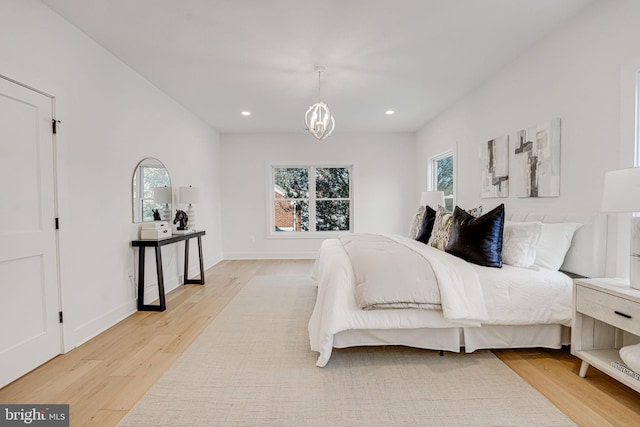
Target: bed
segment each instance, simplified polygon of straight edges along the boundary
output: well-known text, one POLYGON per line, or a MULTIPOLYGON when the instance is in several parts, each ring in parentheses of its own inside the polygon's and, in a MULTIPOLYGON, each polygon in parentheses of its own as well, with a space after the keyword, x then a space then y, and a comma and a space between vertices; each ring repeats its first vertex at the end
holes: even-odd
MULTIPOLYGON (((308 325, 311 349, 319 353, 316 365, 322 367, 328 363, 333 349, 360 346, 399 345, 425 349, 458 352, 472 352, 479 349, 538 347, 557 348, 568 343, 572 300, 572 274, 587 277, 598 277, 604 275, 607 221, 605 215, 552 215, 516 213, 503 218, 504 223, 519 227, 523 224, 541 223, 545 230, 571 224, 581 224, 569 237, 568 247, 559 268, 542 268, 536 265, 524 267, 503 264, 501 268, 491 268, 466 261, 408 237, 382 234, 347 235, 323 241, 315 262, 312 276, 318 283, 316 303, 308 325), (378 270, 381 275, 380 281, 394 282, 393 287, 399 287, 395 273, 409 267, 403 265, 406 252, 399 252, 398 246, 424 257, 432 265, 437 281, 453 272, 463 279, 451 290, 445 290, 434 304, 363 308, 362 293, 358 288, 362 276, 373 276, 373 270, 378 270), (355 241, 365 248, 371 243, 373 249, 363 252, 374 254, 369 264, 356 267, 356 258, 349 247, 355 241), (466 282, 476 276, 479 282, 471 286, 466 282), (435 260, 428 258, 437 251, 435 260), (453 294, 458 299, 451 304, 453 294)), ((408 273, 403 277, 411 277, 422 273, 408 273)))

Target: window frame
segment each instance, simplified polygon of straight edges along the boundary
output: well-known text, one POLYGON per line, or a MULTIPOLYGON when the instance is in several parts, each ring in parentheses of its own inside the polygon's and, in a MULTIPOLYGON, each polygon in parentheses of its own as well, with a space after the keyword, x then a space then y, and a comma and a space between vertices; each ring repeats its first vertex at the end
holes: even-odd
POLYGON ((445 204, 447 199, 452 199, 452 210, 456 205, 456 199, 457 167, 455 149, 451 149, 431 157, 429 163, 429 174, 428 172, 429 181, 427 186, 430 191, 437 191, 437 165, 439 161, 448 157, 452 157, 453 169, 453 176, 452 195, 448 196, 445 195, 445 204))
POLYGON ((355 229, 355 216, 354 175, 355 165, 351 162, 298 162, 288 163, 272 163, 267 166, 267 215, 267 238, 278 239, 312 239, 332 237, 346 233, 353 233, 355 229), (308 200, 309 206, 309 231, 295 231, 275 232, 275 210, 274 208, 276 200, 274 189, 275 185, 275 170, 279 168, 303 168, 308 170, 309 188, 309 198, 302 199, 298 198, 294 200, 308 200), (316 202, 320 200, 349 200, 349 230, 331 231, 316 231, 316 202), (349 198, 318 198, 316 195, 316 168, 344 168, 349 170, 349 198))

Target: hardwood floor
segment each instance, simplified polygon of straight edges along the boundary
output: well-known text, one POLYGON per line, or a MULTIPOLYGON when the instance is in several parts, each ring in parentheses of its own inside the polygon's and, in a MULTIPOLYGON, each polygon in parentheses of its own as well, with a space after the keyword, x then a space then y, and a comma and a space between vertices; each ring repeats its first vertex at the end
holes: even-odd
MULTIPOLYGON (((138 312, 88 342, 65 355, 61 355, 0 390, 0 403, 70 403, 71 426, 113 426, 121 419, 248 281, 256 275, 309 275, 314 263, 309 260, 269 260, 265 261, 224 261, 206 271, 206 286, 192 285, 182 286, 167 295, 167 311, 161 313, 151 312, 138 312)), ((495 350, 498 357, 581 426, 640 426, 640 395, 591 367, 585 379, 578 377, 579 360, 570 355, 568 350, 495 350)))

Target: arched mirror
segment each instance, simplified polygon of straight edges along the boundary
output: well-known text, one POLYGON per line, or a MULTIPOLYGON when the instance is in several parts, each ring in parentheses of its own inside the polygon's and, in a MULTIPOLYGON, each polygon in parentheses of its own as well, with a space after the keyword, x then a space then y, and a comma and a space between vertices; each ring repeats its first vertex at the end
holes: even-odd
POLYGON ((152 158, 146 158, 139 162, 135 169, 132 182, 133 218, 133 223, 148 222, 158 219, 170 221, 172 196, 171 181, 167 169, 158 159, 152 158))

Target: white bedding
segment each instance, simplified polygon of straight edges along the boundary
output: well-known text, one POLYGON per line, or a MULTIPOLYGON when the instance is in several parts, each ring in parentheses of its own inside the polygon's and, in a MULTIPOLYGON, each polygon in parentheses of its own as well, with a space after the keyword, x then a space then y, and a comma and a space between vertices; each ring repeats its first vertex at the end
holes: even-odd
MULTIPOLYGON (((308 325, 311 349, 320 353, 316 365, 321 367, 326 365, 331 355, 334 335, 345 330, 440 328, 448 328, 464 326, 478 326, 480 318, 484 324, 516 325, 569 323, 571 316, 571 281, 565 274, 541 269, 535 270, 505 266, 501 269, 476 266, 439 250, 431 265, 441 263, 453 275, 457 275, 462 269, 469 278, 469 270, 476 272, 480 280, 481 293, 471 288, 473 298, 462 298, 457 294, 466 292, 459 284, 453 287, 450 295, 441 287, 443 309, 446 300, 479 302, 474 298, 483 298, 486 315, 469 316, 468 306, 453 303, 450 312, 445 317, 441 311, 412 309, 361 310, 356 302, 354 274, 347 254, 338 239, 330 239, 323 242, 314 267, 313 277, 319 283, 316 304, 308 325), (465 268, 451 268, 449 262, 459 266, 464 262, 465 268)), ((390 236, 396 241, 414 246, 420 250, 422 244, 401 236, 390 236)))

